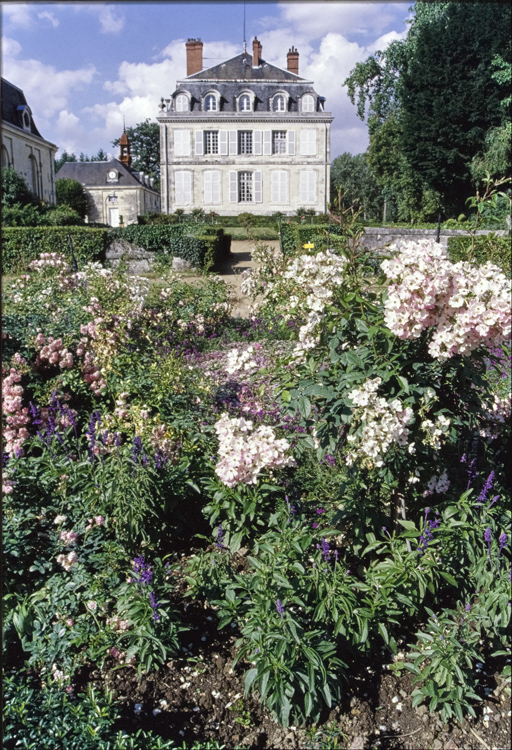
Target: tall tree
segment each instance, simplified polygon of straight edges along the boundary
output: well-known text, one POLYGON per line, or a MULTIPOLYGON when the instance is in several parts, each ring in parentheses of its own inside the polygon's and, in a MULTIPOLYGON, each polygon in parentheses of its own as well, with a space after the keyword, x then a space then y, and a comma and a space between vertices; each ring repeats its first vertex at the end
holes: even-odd
MULTIPOLYGON (((158 123, 152 123, 148 117, 146 120, 138 124, 134 127, 130 127, 125 130, 130 143, 131 153, 133 160, 132 167, 138 171, 142 171, 156 180, 154 188, 158 189, 157 184, 160 178, 160 129, 158 123)), ((119 138, 111 142, 114 147, 118 147, 120 142, 119 138)))
POLYGON ((413 7, 414 15, 407 39, 393 43, 383 52, 379 52, 356 66, 344 83, 353 102, 357 99, 358 113, 361 118, 367 117, 370 138, 369 163, 381 185, 394 194, 403 214, 425 214, 438 201, 445 207, 445 213, 457 214, 473 190, 471 162, 482 149, 487 134, 502 122, 500 83, 493 78, 492 60, 498 52, 507 64, 511 57, 510 30, 511 10, 509 5, 496 3, 420 2, 413 7), (388 157, 379 151, 392 133, 396 158, 391 166, 388 157), (388 138, 379 137, 384 127, 388 138))
POLYGON ((69 154, 65 149, 60 156, 54 160, 55 168, 55 172, 58 172, 61 167, 62 167, 64 163, 71 162, 77 162, 78 160, 75 153, 69 154))
POLYGON ((345 152, 334 159, 331 166, 331 195, 336 197, 337 189, 341 188, 344 194, 343 200, 345 205, 356 204, 361 208, 365 219, 378 218, 382 213, 382 204, 381 191, 368 165, 365 153, 355 155, 345 152))
POLYGON ((77 212, 82 219, 85 219, 88 207, 87 195, 82 184, 77 180, 66 178, 56 179, 55 185, 56 189, 57 206, 67 206, 77 212))

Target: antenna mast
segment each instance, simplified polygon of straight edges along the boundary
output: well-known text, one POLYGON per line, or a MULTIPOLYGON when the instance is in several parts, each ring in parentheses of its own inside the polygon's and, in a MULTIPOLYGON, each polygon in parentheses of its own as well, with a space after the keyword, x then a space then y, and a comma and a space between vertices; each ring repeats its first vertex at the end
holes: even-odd
POLYGON ((243 18, 243 51, 245 54, 246 50, 246 4, 245 0, 244 0, 243 9, 244 9, 243 18))

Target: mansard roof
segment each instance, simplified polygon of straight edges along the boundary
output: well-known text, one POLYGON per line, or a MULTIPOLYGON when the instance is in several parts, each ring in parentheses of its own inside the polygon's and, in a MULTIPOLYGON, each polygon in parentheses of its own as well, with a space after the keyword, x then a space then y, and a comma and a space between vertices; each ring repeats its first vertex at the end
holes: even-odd
POLYGON ((5 79, 1 78, 1 117, 2 121, 14 126, 42 139, 42 137, 34 122, 31 111, 24 94, 22 90, 5 79), (23 112, 28 110, 30 127, 27 131, 23 126, 23 112))
POLYGON ((56 174, 56 179, 66 178, 76 180, 81 183, 86 187, 110 187, 114 188, 135 187, 142 187, 157 192, 156 190, 141 180, 138 172, 129 168, 117 159, 114 158, 108 161, 82 162, 65 162, 60 168, 56 174), (114 168, 119 173, 119 180, 116 182, 107 181, 108 172, 114 168))
POLYGON ((243 52, 229 60, 198 72, 189 76, 183 80, 190 81, 212 80, 225 81, 238 81, 242 80, 251 81, 269 81, 296 82, 306 82, 306 80, 295 74, 271 64, 260 58, 259 66, 253 67, 253 56, 247 52, 243 52))

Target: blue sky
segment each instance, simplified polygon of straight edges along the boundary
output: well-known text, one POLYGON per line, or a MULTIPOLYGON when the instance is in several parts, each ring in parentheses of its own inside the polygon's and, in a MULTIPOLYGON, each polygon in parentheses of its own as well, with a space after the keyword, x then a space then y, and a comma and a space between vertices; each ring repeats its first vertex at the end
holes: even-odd
MULTIPOLYGON (((244 2, 188 2, 42 3, 2 3, 2 76, 24 91, 41 134, 64 150, 94 154, 101 148, 117 156, 110 142, 121 135, 124 117, 128 127, 149 118, 155 120, 161 96, 169 97, 178 81, 186 76, 185 42, 189 38, 201 38, 204 43, 204 65, 215 64, 242 52, 244 2)), ((252 39, 257 35, 262 44, 262 58, 286 69, 286 53, 293 44, 299 51, 299 75, 314 81, 317 92, 327 98, 326 107, 335 117, 332 127, 331 157, 347 151, 356 154, 365 150, 368 142, 366 125, 359 120, 342 83, 356 63, 364 60, 373 52, 406 35, 411 2, 306 2, 290 0, 281 3, 246 0, 246 35, 248 50, 252 52, 252 39)))

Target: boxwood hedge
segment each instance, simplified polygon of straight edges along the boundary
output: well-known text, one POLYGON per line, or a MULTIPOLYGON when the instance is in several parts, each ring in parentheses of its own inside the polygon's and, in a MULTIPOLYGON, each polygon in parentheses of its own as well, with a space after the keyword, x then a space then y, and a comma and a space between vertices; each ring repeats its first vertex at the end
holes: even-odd
MULTIPOLYGON (((484 264, 488 261, 490 261, 502 269, 509 278, 511 274, 511 253, 512 243, 510 234, 507 236, 498 236, 493 233, 486 235, 479 235, 475 237, 474 259, 480 264, 484 264)), ((471 238, 468 236, 453 236, 448 238, 448 250, 451 261, 455 262, 467 260, 469 256, 471 247, 471 238)))
POLYGON ((109 240, 108 235, 109 229, 95 229, 84 227, 3 227, 2 232, 2 274, 15 274, 27 271, 31 261, 37 259, 41 253, 59 252, 65 255, 69 263, 73 262, 73 254, 79 267, 88 262, 97 261, 103 262, 105 258, 105 253, 109 240))

